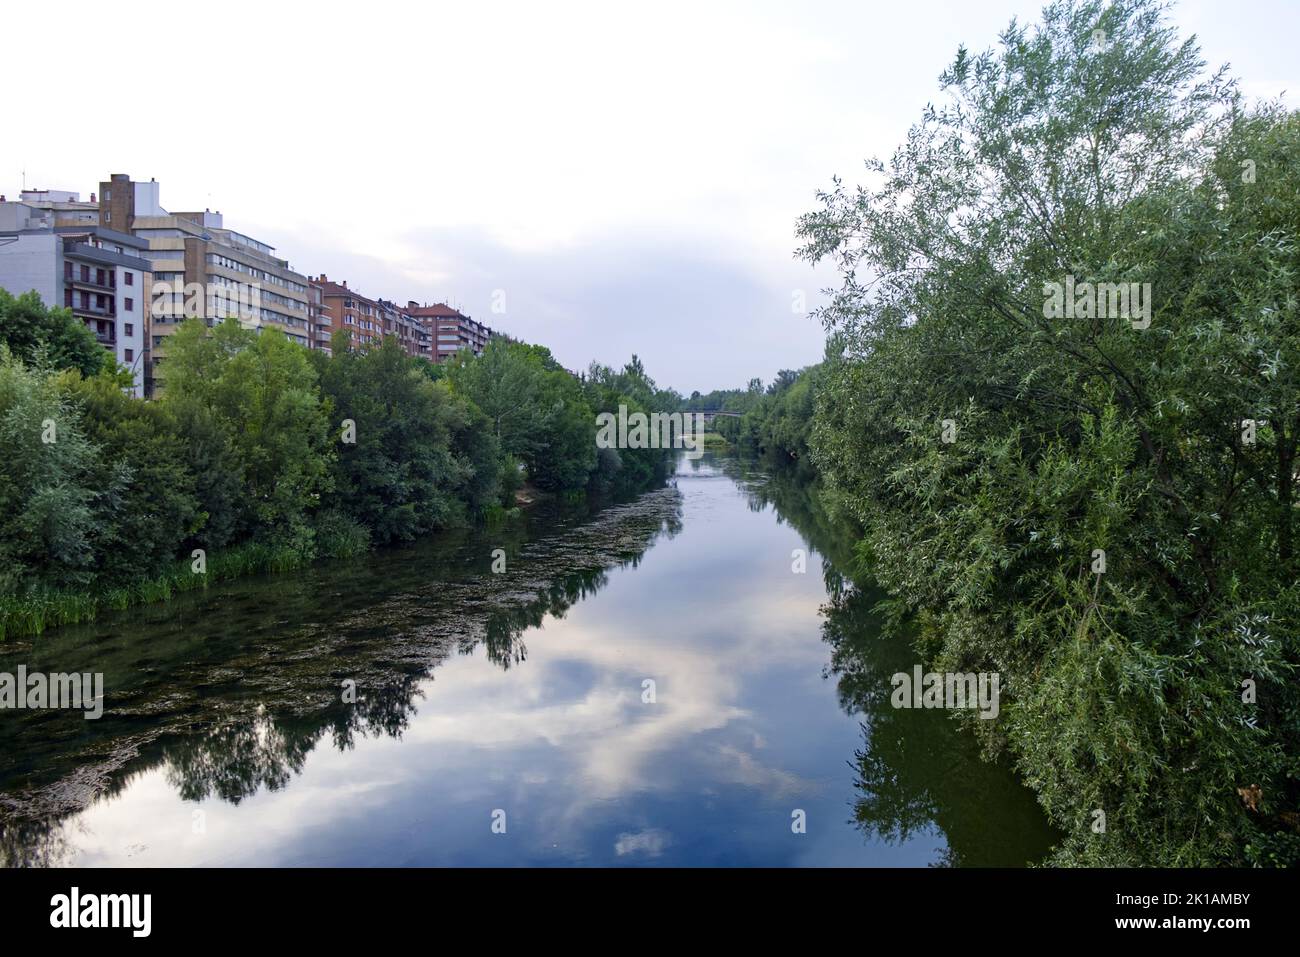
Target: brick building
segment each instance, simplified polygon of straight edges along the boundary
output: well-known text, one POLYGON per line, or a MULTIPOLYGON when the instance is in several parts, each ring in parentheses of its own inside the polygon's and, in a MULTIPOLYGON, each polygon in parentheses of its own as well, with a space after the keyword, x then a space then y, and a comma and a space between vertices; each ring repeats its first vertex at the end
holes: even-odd
POLYGON ((432 337, 431 354, 434 361, 441 363, 449 360, 462 350, 467 350, 479 356, 495 333, 488 327, 473 320, 456 309, 442 303, 422 306, 414 302, 409 302, 406 311, 410 315, 424 321, 432 337))
POLYGON ((322 302, 329 314, 331 331, 347 330, 350 334, 354 348, 362 351, 380 344, 384 336, 394 336, 406 354, 430 359, 430 333, 425 323, 391 301, 383 299, 372 299, 349 287, 347 281, 335 282, 323 274, 311 279, 312 286, 320 290, 322 302))

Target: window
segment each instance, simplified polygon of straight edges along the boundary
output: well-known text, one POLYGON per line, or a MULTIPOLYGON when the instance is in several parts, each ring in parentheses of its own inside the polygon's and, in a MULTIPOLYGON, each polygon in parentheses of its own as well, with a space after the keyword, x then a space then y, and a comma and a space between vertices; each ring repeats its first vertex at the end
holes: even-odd
POLYGON ((124 274, 125 285, 132 286, 134 285, 134 273, 127 270, 124 274))
POLYGON ((124 348, 124 361, 128 363, 133 362, 133 350, 130 348, 124 348))
POLYGON ((111 211, 105 211, 105 223, 111 223, 111 211))
POLYGON ((134 335, 133 323, 124 323, 124 334, 129 337, 134 335))
POLYGON ((64 266, 64 274, 66 280, 73 280, 73 263, 65 261, 64 266))
POLYGON ((134 311, 134 299, 127 297, 129 298, 125 298, 124 311, 130 312, 134 311))
POLYGON ((90 282, 90 271, 88 265, 81 265, 80 270, 80 277, 82 282, 90 282))
POLYGON ((102 269, 96 269, 96 284, 101 285, 106 285, 105 271, 102 269))
POLYGON ((64 305, 67 307, 73 307, 73 290, 69 289, 65 289, 64 294, 64 305))

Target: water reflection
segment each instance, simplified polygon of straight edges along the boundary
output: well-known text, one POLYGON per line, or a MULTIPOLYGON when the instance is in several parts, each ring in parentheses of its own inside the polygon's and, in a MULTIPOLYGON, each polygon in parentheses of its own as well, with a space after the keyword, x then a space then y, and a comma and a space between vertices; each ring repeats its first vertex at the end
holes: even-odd
POLYGON ((888 634, 872 614, 878 596, 846 577, 851 537, 837 534, 806 490, 793 480, 707 459, 683 463, 672 487, 602 511, 538 513, 524 526, 461 535, 295 576, 237 583, 4 650, 0 668, 84 669, 86 659, 108 673, 109 709, 99 723, 58 715, 0 714, 0 855, 9 864, 968 864, 1020 863, 1042 856, 1051 837, 1027 794, 1004 769, 979 762, 972 743, 937 712, 890 710, 887 677, 908 652, 905 636, 888 634), (812 550, 822 575, 792 575, 789 555, 796 546, 812 550), (494 835, 487 825, 496 808, 509 814, 508 835, 494 835), (490 575, 491 549, 506 548, 508 574, 490 575), (350 678, 360 691, 355 705, 340 701, 339 686, 350 678), (796 808, 810 821, 806 835, 789 827, 796 808))
POLYGON ((984 761, 972 735, 960 733, 948 714, 940 710, 898 710, 890 704, 892 674, 910 670, 918 660, 907 627, 883 620, 877 609, 886 596, 859 573, 857 584, 840 570, 856 567, 852 535, 834 527, 820 501, 805 482, 782 470, 755 475, 736 462, 728 469, 747 492, 752 509, 773 505, 781 519, 790 523, 823 558, 822 572, 829 600, 823 608, 823 637, 833 651, 827 674, 836 677, 840 703, 846 713, 862 717, 863 745, 854 753, 859 796, 854 805, 854 821, 865 832, 896 843, 938 827, 948 842, 938 863, 949 865, 1007 866, 1033 863, 1059 838, 1039 813, 1032 794, 1000 765, 984 761))
POLYGON ((298 576, 276 576, 215 587, 206 595, 181 595, 175 602, 108 616, 98 623, 3 646, 0 671, 69 671, 104 669, 108 703, 102 720, 87 723, 78 713, 5 711, 0 716, 0 862, 9 866, 67 864, 70 853, 61 820, 102 798, 116 797, 158 766, 181 799, 199 802, 211 797, 236 805, 259 791, 284 789, 325 735, 339 752, 352 749, 359 738, 402 737, 435 669, 455 654, 472 655, 482 646, 488 661, 504 670, 527 659, 523 633, 600 590, 610 568, 633 565, 655 539, 681 531, 680 496, 671 488, 596 511, 560 506, 540 510, 525 522, 474 535, 455 533, 413 549, 392 550, 343 568, 322 566, 298 576), (510 574, 491 575, 488 566, 493 548, 506 548, 510 574), (358 693, 345 703, 342 682, 353 681, 358 693))

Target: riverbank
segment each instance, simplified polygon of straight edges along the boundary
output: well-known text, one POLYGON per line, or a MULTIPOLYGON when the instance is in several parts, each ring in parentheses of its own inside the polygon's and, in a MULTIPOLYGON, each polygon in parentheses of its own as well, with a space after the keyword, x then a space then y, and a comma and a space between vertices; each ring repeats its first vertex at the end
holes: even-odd
MULTIPOLYGON (((534 487, 572 502, 588 494, 623 495, 654 486, 671 467, 663 449, 630 449, 600 457, 594 439, 600 409, 660 405, 660 397, 640 366, 575 378, 541 347, 496 339, 475 359, 438 365, 407 355, 392 337, 362 353, 352 351, 346 336, 331 353, 304 351, 280 334, 257 335, 230 320, 212 327, 190 320, 169 337, 167 389, 144 403, 125 394, 114 371, 50 364, 39 350, 14 354, 0 342, 0 417, 8 431, 0 485, 0 638, 93 619, 101 610, 160 600, 235 575, 300 567, 319 558, 355 555, 369 546, 415 541, 450 526, 504 520, 516 506, 515 490, 525 476, 534 487)), ((83 333, 81 323, 33 298, 19 307, 83 333)), ((0 295, 0 320, 20 308, 0 295)), ((661 403, 681 401, 670 392, 661 403)))
MULTIPOLYGON (((13 638, 36 636, 54 628, 91 622, 107 610, 122 610, 139 605, 167 602, 174 596, 251 575, 291 572, 314 564, 353 559, 368 552, 395 545, 378 546, 360 537, 330 534, 323 545, 309 553, 290 548, 248 542, 219 552, 177 560, 166 573, 119 586, 78 590, 49 590, 22 596, 0 596, 0 642, 13 638)), ((511 509, 496 505, 485 509, 478 526, 494 530, 521 517, 525 510, 556 501, 557 496, 526 484, 515 492, 511 509)), ((585 500, 585 493, 566 493, 563 497, 570 505, 585 500)))
POLYGON ((51 590, 24 596, 0 596, 0 639, 39 635, 52 628, 92 621, 105 610, 121 610, 136 605, 167 601, 177 594, 207 587, 211 584, 253 574, 289 571, 314 562, 349 556, 308 556, 292 549, 249 543, 203 558, 204 571, 195 570, 198 559, 180 560, 165 574, 125 585, 85 591, 51 590))
MULTIPOLYGON (((322 528, 317 546, 310 552, 252 542, 209 553, 197 549, 190 559, 178 559, 166 573, 123 585, 81 590, 48 590, 29 595, 0 597, 0 643, 7 638, 40 635, 52 628, 91 622, 106 610, 121 610, 138 605, 166 602, 174 596, 246 576, 288 572, 314 564, 348 560, 380 548, 365 537, 343 533, 331 534, 322 528)), ((507 509, 498 505, 484 510, 481 526, 494 529, 519 517, 523 510, 546 498, 538 494, 528 495, 522 488, 515 496, 516 506, 507 509)))

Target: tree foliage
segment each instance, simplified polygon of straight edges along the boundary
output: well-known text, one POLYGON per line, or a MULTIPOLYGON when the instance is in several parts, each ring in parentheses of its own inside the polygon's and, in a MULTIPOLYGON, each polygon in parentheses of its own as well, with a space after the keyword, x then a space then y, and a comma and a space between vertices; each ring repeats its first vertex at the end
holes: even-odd
POLYGON ((242 548, 255 558, 233 559, 222 568, 287 567, 320 556, 351 555, 371 544, 403 541, 510 508, 523 473, 537 488, 556 492, 637 491, 664 477, 670 453, 635 449, 597 461, 595 411, 612 404, 679 400, 673 393, 659 393, 636 359, 612 380, 589 384, 565 371, 543 347, 503 341, 444 370, 405 354, 394 339, 363 354, 353 350, 347 336, 336 336, 333 356, 303 351, 277 331, 245 329, 232 319, 211 328, 197 320, 182 324, 168 340, 165 394, 149 403, 125 395, 123 378, 112 362, 87 375, 92 363, 71 364, 40 325, 61 318, 31 297, 2 303, 8 317, 24 317, 26 360, 0 344, 0 529, 0 635, 12 628, 39 628, 50 602, 70 601, 62 620, 80 620, 84 596, 112 593, 121 602, 152 580, 148 594, 167 594, 180 559, 188 576, 193 548, 216 561, 242 548))
POLYGON ((485 449, 467 443, 474 425, 487 424, 465 400, 453 395, 445 382, 435 382, 417 368, 420 361, 407 356, 391 336, 377 349, 361 354, 346 350, 331 359, 318 352, 311 357, 320 373, 321 390, 333 410, 337 453, 333 461, 331 489, 324 500, 370 530, 376 543, 407 540, 464 519, 466 506, 479 507, 492 501, 501 481, 501 465, 491 446, 485 449))
POLYGON ((6 290, 0 288, 0 340, 12 354, 27 363, 35 363, 59 369, 74 368, 86 376, 91 376, 114 364, 112 357, 89 329, 66 308, 43 305, 37 292, 31 291, 16 297, 6 290))
POLYGON ((996 51, 958 54, 941 80, 951 102, 930 108, 889 162, 868 163, 872 185, 850 189, 838 180, 799 225, 806 259, 835 261, 845 280, 822 313, 834 345, 818 382, 812 453, 843 513, 867 529, 859 554, 922 626, 921 650, 943 671, 1000 671, 1005 704, 989 747, 1009 747, 1054 821, 1069 834, 1058 860, 1083 863, 1192 865, 1293 861, 1300 857, 1296 623, 1300 614, 1294 534, 1297 437, 1300 433, 1295 225, 1300 219, 1300 121, 1275 105, 1246 110, 1223 71, 1207 77, 1193 42, 1179 42, 1154 1, 1070 2, 1049 4, 1037 29, 1011 24, 996 51), (1047 301, 1066 282, 1150 285, 1149 321, 1098 304, 1063 318, 1047 301), (1093 829, 1097 809, 1107 816, 1105 834, 1093 829))

